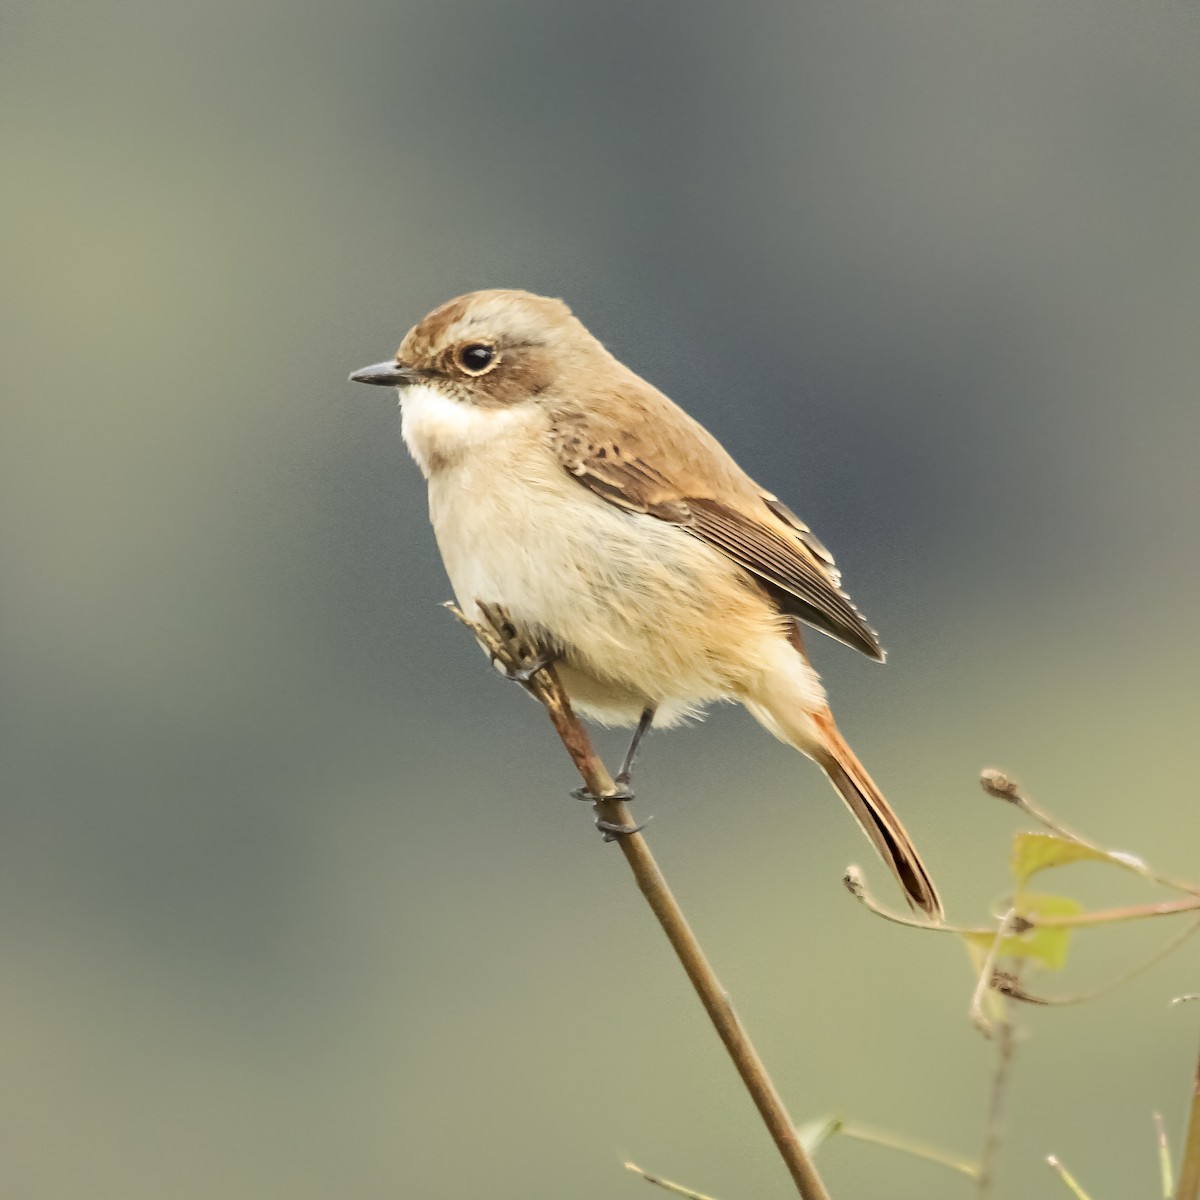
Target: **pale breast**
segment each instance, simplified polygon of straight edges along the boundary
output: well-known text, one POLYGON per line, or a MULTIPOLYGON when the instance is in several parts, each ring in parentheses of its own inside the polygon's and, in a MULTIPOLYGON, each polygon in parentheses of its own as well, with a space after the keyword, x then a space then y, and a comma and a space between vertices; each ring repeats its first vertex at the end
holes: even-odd
POLYGON ((478 600, 502 604, 518 624, 550 635, 566 652, 568 662, 593 677, 657 703, 701 704, 732 694, 748 668, 744 646, 779 639, 777 616, 740 570, 716 551, 669 523, 614 507, 572 479, 549 451, 547 418, 534 404, 464 416, 425 402, 406 418, 405 438, 429 474, 431 519, 459 605, 471 612, 478 600))

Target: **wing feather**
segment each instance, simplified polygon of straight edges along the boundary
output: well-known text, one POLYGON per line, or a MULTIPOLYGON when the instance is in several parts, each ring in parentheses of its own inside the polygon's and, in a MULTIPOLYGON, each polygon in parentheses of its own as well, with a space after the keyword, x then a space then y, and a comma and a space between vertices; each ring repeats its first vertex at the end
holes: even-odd
POLYGON ((884 656, 877 636, 822 563, 802 544, 766 525, 712 500, 696 498, 688 501, 693 521, 684 527, 713 545, 746 570, 785 594, 781 606, 820 630, 878 660, 884 656))
POLYGON ((756 578, 784 610, 875 659, 885 657, 877 636, 840 587, 840 575, 829 552, 802 521, 774 496, 751 485, 763 507, 762 519, 712 497, 691 494, 638 453, 637 440, 628 433, 608 439, 590 437, 578 426, 555 431, 555 448, 566 471, 606 501, 629 511, 646 514, 671 523, 715 548, 756 578))

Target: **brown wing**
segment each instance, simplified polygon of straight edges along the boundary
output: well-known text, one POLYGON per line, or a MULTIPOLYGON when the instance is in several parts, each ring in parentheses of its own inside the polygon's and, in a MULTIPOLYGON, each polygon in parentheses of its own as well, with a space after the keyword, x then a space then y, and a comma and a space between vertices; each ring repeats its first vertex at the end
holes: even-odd
POLYGON ((835 585, 840 585, 841 574, 831 553, 806 524, 786 505, 775 496, 764 493, 763 499, 769 509, 787 525, 818 561, 835 585))
POLYGON ((802 521, 770 493, 756 493, 764 508, 761 520, 711 497, 690 495, 648 462, 616 441, 597 440, 578 428, 557 430, 554 445, 566 470, 603 499, 626 510, 647 514, 674 524, 717 549, 757 578, 783 610, 876 660, 885 657, 877 636, 838 585, 841 579, 831 555, 802 521))

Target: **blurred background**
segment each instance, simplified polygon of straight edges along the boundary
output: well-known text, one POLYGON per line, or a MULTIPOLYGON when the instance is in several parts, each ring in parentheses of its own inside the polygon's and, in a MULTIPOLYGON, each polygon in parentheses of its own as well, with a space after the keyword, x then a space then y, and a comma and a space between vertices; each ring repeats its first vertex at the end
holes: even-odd
MULTIPOLYGON (((724 1199, 791 1194, 782 1169, 618 857, 566 793, 577 781, 540 711, 494 673, 438 603, 449 596, 391 394, 347 383, 347 372, 390 355, 407 327, 444 298, 481 286, 521 287, 561 296, 616 353, 685 405, 827 541, 892 655, 886 669, 812 636, 844 730, 923 846, 955 919, 980 920, 1003 892, 1014 814, 978 791, 980 767, 1003 765, 1067 822, 1182 875, 1200 876, 1196 777, 1200 264, 1200 15, 1183 3, 805 0, 793 5, 444 0, 402 4, 49 0, 9 5, 3 20, 5 350, 0 465, 3 718, 0 722, 0 1183, 13 1198, 646 1197, 620 1156, 724 1199)), ((899 899, 817 771, 731 709, 648 743, 638 783, 656 851, 799 1121, 832 1112, 977 1154, 992 1052, 965 1020, 972 979, 959 944, 880 923, 841 891, 843 865, 861 860, 881 899, 899 899)), ((1196 1012, 1166 1002, 1200 986, 1194 946, 1123 991, 1082 1009, 1026 1010, 998 1195, 1063 1195, 1041 1161, 1051 1151, 1110 1196, 1154 1187, 1153 1108, 1179 1139, 1196 1051, 1196 1012)), ((872 1147, 837 1141, 821 1153, 833 1196, 960 1197, 967 1181, 872 1147)), ((1102 981, 1168 936, 1170 929, 1082 933, 1064 977, 1037 976, 1035 990, 1071 992, 1102 981)), ((1099 905, 1149 898, 1128 880, 1080 866, 1047 883, 1099 905)))

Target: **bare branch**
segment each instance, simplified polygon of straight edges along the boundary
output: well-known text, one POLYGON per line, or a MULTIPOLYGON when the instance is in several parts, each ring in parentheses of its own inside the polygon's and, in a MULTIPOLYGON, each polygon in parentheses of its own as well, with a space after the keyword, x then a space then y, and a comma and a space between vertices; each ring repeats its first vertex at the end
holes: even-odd
POLYGON ((978 1200, 986 1200, 990 1195, 1005 1131, 1004 1113, 1017 1037, 1017 1033, 1012 1021, 1011 1002, 1001 998, 1001 1019, 994 1025, 996 1050, 984 1130, 984 1140, 979 1162, 977 1194, 978 1200))
POLYGON ((892 1133, 878 1130, 854 1122, 844 1121, 838 1123, 836 1131, 854 1140, 883 1147, 945 1167, 975 1180, 980 1177, 980 1165, 976 1162, 933 1146, 892 1133))
MULTIPOLYGON (((775 1087, 640 832, 633 831, 616 838, 641 891, 672 946, 758 1110, 803 1200, 829 1200, 828 1194, 775 1087)), ((484 622, 473 622, 453 605, 446 605, 473 632, 485 650, 544 705, 557 732, 595 801, 596 814, 612 829, 635 831, 630 812, 571 706, 552 665, 539 662, 531 668, 537 648, 522 644, 512 623, 500 607, 478 603, 484 622)))
POLYGON ((1195 1200, 1200 1192, 1200 1062, 1198 1062, 1193 1087, 1193 1092, 1185 1138, 1176 1200, 1195 1200))
POLYGON ((1046 1158, 1047 1165, 1051 1167, 1077 1200, 1091 1200, 1074 1178, 1053 1154, 1046 1158))
POLYGON ((627 1161, 622 1164, 626 1169, 639 1175, 648 1182, 668 1191, 683 1197, 687 1200, 713 1200, 713 1198, 673 1182, 654 1175, 647 1172, 632 1162, 627 1161))
POLYGON ((1169 1144, 1161 1112, 1155 1111, 1153 1116, 1156 1132, 1162 1188, 1162 1200, 1171 1200, 1174 1186, 1169 1144))
POLYGON ((1171 954, 1185 941, 1200 930, 1200 920, 1189 925, 1148 958, 1131 970, 1091 991, 1064 996, 1045 996, 1035 995, 1024 990, 1013 975, 996 971, 993 983, 994 988, 1002 994, 1020 1002, 1043 1006, 1065 1006, 1087 1002, 1113 991, 1143 974, 1171 954))
POLYGON ((1010 909, 1004 916, 995 932, 992 943, 980 968, 978 980, 970 1003, 969 1014, 972 1023, 985 1037, 992 1038, 995 1033, 995 1026, 984 1010, 984 1000, 992 986, 995 973, 995 965, 1005 938, 1011 933, 1018 919, 1015 909, 1010 909))
POLYGON ((980 782, 985 792, 1016 807, 1062 839, 1076 843, 1100 855, 1119 860, 1121 864, 1150 881, 1195 896, 1200 896, 1200 886, 1162 874, 1134 855, 1108 849, 1061 824, 1051 814, 1034 803, 1023 791, 1017 782, 996 768, 988 768, 981 773, 980 782))
POLYGON ((1029 918, 1029 925, 1046 928, 1081 928, 1106 925, 1161 916, 1169 916, 1200 910, 1200 895, 1183 900, 1139 905, 1114 907, 1109 909, 1058 916, 1034 916, 1029 918))
POLYGON ((863 871, 856 865, 852 864, 846 868, 842 881, 847 890, 861 903, 872 912, 884 919, 899 925, 922 930, 962 934, 991 932, 985 929, 979 930, 950 925, 942 921, 931 921, 927 918, 898 913, 882 905, 868 889, 863 871))

